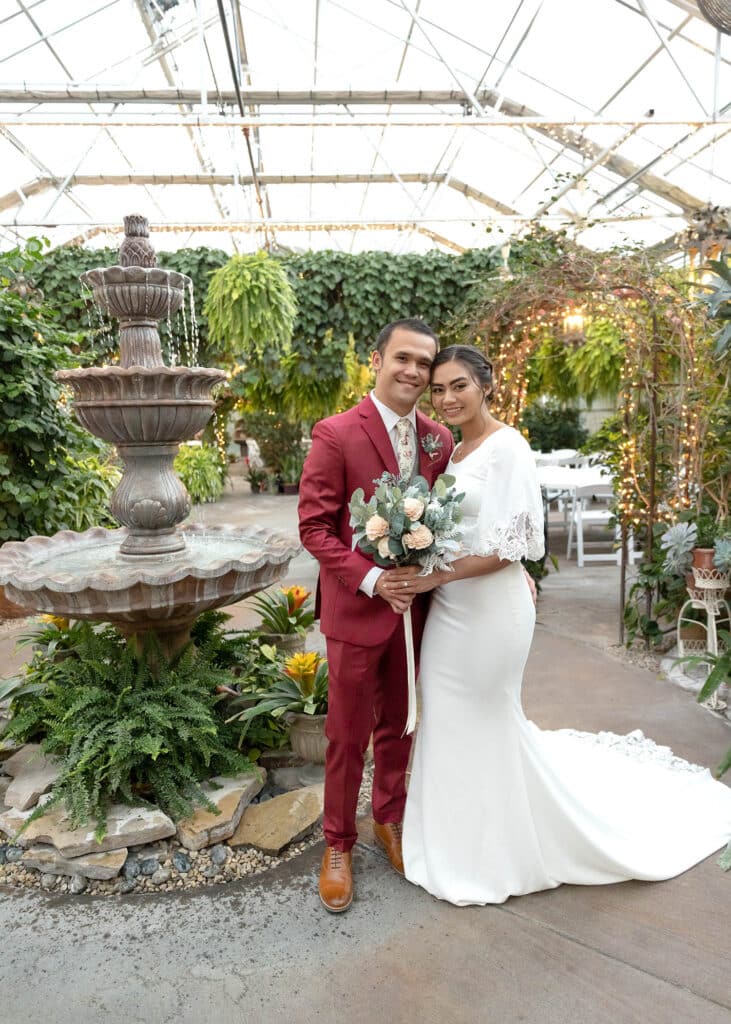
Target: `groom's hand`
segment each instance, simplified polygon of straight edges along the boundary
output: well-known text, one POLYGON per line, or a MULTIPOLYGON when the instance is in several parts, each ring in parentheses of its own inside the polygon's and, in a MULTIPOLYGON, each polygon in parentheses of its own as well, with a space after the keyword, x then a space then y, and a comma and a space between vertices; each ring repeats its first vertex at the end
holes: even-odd
POLYGON ((402 593, 402 589, 396 585, 397 581, 393 579, 394 573, 399 573, 403 570, 395 569, 382 572, 377 581, 374 588, 374 592, 389 604, 393 611, 399 614, 403 614, 410 606, 413 600, 414 594, 402 593))

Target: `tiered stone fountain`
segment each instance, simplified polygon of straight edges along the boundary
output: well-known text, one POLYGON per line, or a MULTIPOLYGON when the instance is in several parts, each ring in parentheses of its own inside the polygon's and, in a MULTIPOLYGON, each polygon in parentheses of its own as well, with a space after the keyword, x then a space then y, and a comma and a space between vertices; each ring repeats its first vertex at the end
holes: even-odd
POLYGON ((9 599, 30 610, 79 619, 109 621, 139 646, 142 633, 155 632, 164 651, 171 655, 187 641, 192 623, 203 610, 229 605, 280 580, 300 546, 294 537, 259 527, 180 525, 190 511, 189 495, 172 467, 180 442, 191 438, 206 425, 213 411, 212 387, 226 378, 218 369, 164 365, 157 323, 178 313, 191 282, 186 275, 158 268, 144 217, 125 217, 125 239, 120 249, 120 266, 90 271, 81 276, 102 312, 119 319, 120 365, 59 371, 56 377, 74 388, 76 418, 93 434, 115 445, 124 464, 123 478, 112 496, 111 512, 123 529, 92 528, 82 533, 63 531, 51 537, 32 537, 23 542, 8 542, 0 548, 0 581, 9 599))

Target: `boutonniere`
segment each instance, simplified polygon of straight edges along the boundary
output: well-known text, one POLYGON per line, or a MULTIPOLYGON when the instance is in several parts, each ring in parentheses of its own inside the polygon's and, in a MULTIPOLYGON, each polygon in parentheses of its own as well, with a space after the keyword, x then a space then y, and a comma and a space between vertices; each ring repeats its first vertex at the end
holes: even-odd
POLYGON ((442 440, 437 434, 428 433, 421 438, 421 447, 429 457, 432 462, 439 454, 443 446, 442 440))

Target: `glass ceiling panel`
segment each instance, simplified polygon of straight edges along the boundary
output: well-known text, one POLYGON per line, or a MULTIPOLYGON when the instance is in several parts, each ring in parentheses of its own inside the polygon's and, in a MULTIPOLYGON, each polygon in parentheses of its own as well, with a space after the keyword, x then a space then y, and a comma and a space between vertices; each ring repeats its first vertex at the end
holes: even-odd
MULTIPOLYGON (((252 175, 256 171, 269 202, 276 240, 293 247, 384 248, 395 252, 489 244, 488 224, 517 235, 539 213, 547 226, 566 225, 582 244, 605 248, 626 239, 654 245, 683 228, 694 210, 708 203, 731 204, 731 46, 683 0, 643 0, 652 22, 635 0, 516 0, 500 5, 468 0, 371 0, 367 6, 355 0, 224 0, 228 33, 245 103, 248 90, 325 90, 339 95, 340 103, 282 102, 246 107, 253 168, 233 95, 234 81, 216 0, 82 0, 73 3, 0 1, 0 244, 41 233, 60 245, 136 210, 176 228, 166 236, 166 248, 197 242, 251 250, 263 240, 252 175), (384 93, 395 88, 432 93, 424 103, 359 103, 347 90, 384 93), (141 102, 141 91, 186 89, 185 103, 141 102), (108 91, 70 103, 66 94, 84 87, 108 91), (356 177, 355 183, 308 182, 309 175, 356 177), (437 90, 457 92, 462 102, 439 101, 437 90), (25 202, 16 189, 35 182, 25 202), (484 119, 472 101, 479 88, 484 119), (696 125, 712 117, 719 110, 717 125, 696 125), (57 92, 37 97, 40 88, 57 92)), ((94 245, 116 240, 107 230, 93 235, 94 245)))

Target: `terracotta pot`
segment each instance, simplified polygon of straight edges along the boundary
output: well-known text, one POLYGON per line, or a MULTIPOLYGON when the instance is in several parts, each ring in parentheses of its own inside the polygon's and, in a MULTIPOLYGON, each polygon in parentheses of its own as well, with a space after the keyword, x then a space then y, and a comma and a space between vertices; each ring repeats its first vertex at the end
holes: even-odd
POLYGON ((260 638, 261 642, 276 646, 279 652, 285 656, 297 653, 305 653, 306 636, 297 633, 285 634, 271 634, 261 633, 260 638))
POLYGON ((282 483, 282 493, 286 495, 294 495, 298 494, 299 487, 298 483, 282 483))
POLYGON ((692 562, 693 568, 710 569, 715 569, 713 561, 715 550, 714 548, 707 548, 695 547, 692 552, 692 562))
POLYGON ((316 764, 325 764, 328 741, 324 731, 327 715, 310 715, 298 713, 292 713, 289 717, 291 723, 290 728, 290 742, 293 753, 300 757, 305 761, 316 764))

